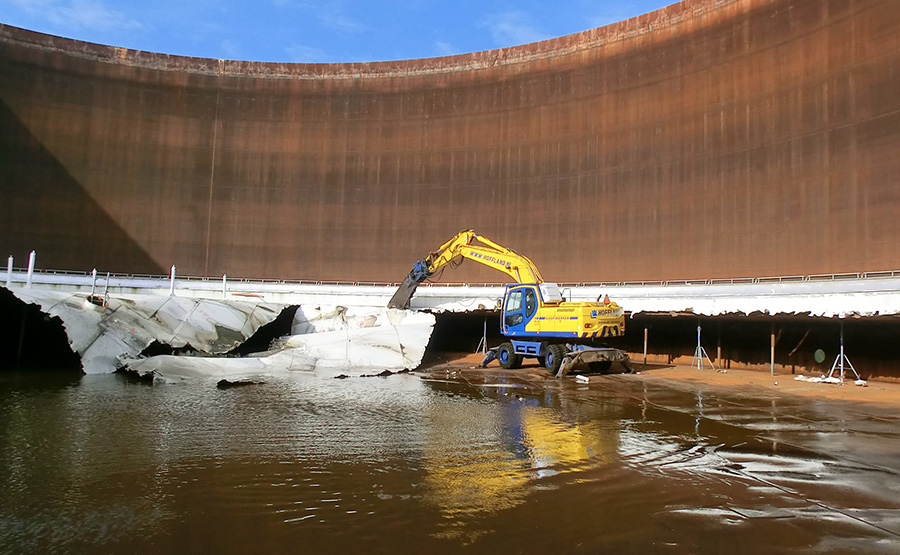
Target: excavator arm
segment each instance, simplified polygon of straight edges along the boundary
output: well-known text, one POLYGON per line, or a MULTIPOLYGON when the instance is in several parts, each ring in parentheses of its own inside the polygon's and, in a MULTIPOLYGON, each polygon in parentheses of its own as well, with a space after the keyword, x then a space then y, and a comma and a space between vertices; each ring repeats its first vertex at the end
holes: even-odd
POLYGON ((414 264, 412 269, 389 302, 388 307, 405 309, 409 307, 411 298, 417 286, 441 268, 459 258, 466 258, 505 273, 511 277, 518 283, 543 283, 543 279, 538 269, 530 259, 483 236, 478 235, 471 229, 459 233, 427 256, 414 264))

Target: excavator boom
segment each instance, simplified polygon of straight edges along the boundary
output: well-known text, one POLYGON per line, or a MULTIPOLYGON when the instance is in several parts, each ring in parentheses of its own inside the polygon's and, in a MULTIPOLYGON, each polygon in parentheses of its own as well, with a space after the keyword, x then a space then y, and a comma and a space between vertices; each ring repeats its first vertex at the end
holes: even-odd
POLYGON ((538 269, 530 259, 483 236, 478 235, 471 229, 459 233, 423 259, 417 261, 388 304, 392 308, 407 309, 417 286, 444 266, 461 257, 470 259, 507 274, 518 283, 543 283, 543 279, 538 269))

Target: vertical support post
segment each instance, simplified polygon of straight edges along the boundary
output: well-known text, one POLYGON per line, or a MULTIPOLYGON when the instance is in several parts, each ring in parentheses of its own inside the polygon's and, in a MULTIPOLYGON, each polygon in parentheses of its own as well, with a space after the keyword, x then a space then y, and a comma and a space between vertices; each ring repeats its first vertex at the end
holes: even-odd
POLYGON ((227 275, 223 273, 222 280, 222 288, 223 300, 227 298, 227 275))
POLYGON ((722 357, 721 352, 721 330, 722 326, 720 321, 717 327, 717 357, 716 362, 721 365, 721 361, 722 357))
POLYGON ((844 349, 844 345, 843 320, 840 320, 840 373, 841 385, 844 381, 844 362, 845 356, 844 349))
POLYGON ((697 346, 695 350, 695 357, 697 360, 697 368, 702 370, 702 357, 701 334, 701 327, 699 324, 697 327, 697 346))
POLYGON ((32 283, 32 279, 35 262, 36 255, 35 251, 31 251, 29 257, 28 265, 27 270, 26 287, 31 287, 32 283))
POLYGON ((647 363, 648 339, 648 329, 645 325, 644 331, 643 352, 643 364, 646 365, 647 363))
POLYGON ((775 350, 776 338, 773 324, 771 329, 770 338, 770 372, 773 377, 774 375, 774 368, 775 350))
POLYGON ((95 294, 97 272, 96 268, 94 268, 91 273, 92 278, 91 295, 90 293, 91 298, 93 298, 95 294))
POLYGON ((483 325, 482 351, 482 354, 486 354, 487 349, 486 342, 487 318, 485 314, 483 325))
POLYGON ((13 265, 14 260, 12 254, 8 258, 6 285, 8 290, 11 286, 12 275, 13 265))
POLYGON ((171 266, 170 273, 170 296, 174 296, 175 283, 176 267, 174 264, 171 266))

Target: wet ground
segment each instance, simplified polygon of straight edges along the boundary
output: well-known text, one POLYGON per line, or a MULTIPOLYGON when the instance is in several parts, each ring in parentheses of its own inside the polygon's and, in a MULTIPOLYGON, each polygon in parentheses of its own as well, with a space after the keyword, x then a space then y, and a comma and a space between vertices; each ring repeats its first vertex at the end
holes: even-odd
POLYGON ((4 374, 0 379, 0 543, 5 551, 25 553, 206 552, 525 553, 894 553, 900 550, 900 424, 896 407, 802 395, 759 385, 708 384, 669 368, 632 375, 591 376, 589 383, 554 379, 538 368, 481 370, 464 359, 411 375, 337 380, 303 373, 262 384, 223 389, 207 383, 150 386, 118 375, 73 377, 4 374))

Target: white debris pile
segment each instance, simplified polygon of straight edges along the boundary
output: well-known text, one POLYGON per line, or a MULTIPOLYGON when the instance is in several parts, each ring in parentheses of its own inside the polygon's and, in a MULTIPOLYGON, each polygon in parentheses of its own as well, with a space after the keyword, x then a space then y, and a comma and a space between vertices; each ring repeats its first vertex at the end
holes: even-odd
MULTIPOLYGON (((844 380, 839 377, 835 376, 808 377, 801 374, 794 378, 795 381, 800 381, 814 383, 839 384, 843 384, 844 380)), ((867 387, 867 382, 861 379, 853 380, 854 385, 863 387, 867 387)))
POLYGON ((387 371, 394 372, 416 368, 421 362, 432 332, 435 320, 432 314, 403 310, 373 308, 299 307, 292 328, 293 335, 277 340, 270 351, 253 356, 237 358, 160 356, 130 361, 127 368, 143 375, 151 375, 155 378, 170 381, 201 378, 211 378, 233 382, 260 381, 270 376, 297 371, 313 372, 327 376, 358 376, 387 371))

